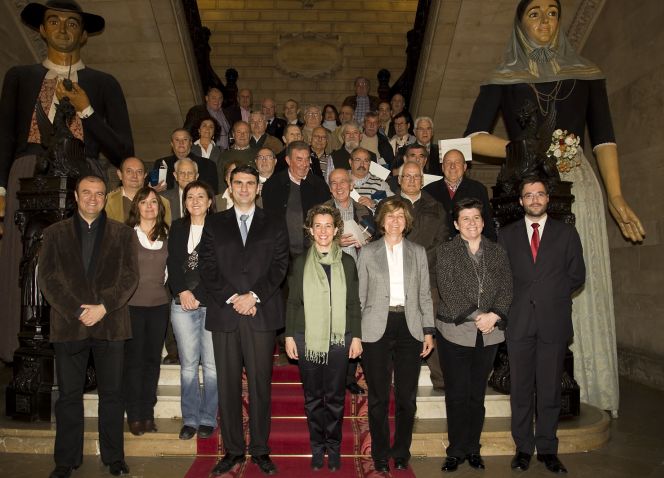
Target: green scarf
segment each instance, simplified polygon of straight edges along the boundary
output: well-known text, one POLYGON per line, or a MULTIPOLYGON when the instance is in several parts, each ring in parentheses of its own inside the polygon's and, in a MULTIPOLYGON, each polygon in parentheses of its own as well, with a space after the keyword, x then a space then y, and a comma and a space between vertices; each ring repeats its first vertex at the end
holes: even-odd
POLYGON ((305 262, 303 274, 303 298, 305 318, 305 360, 316 363, 326 364, 330 345, 345 345, 346 313, 346 286, 345 275, 342 260, 342 250, 337 243, 333 242, 330 252, 324 255, 319 252, 313 244, 309 249, 305 262), (331 265, 330 282, 321 264, 331 265))

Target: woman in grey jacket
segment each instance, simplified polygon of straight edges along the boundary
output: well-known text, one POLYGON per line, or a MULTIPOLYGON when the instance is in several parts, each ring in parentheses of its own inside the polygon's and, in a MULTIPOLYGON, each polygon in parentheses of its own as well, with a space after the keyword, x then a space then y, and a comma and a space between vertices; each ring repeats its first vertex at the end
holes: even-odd
POLYGON ((410 203, 401 197, 393 196, 381 202, 376 218, 376 225, 384 233, 383 238, 362 247, 358 262, 359 294, 362 307, 363 366, 368 386, 369 423, 372 442, 371 454, 377 472, 389 472, 388 458, 393 456, 395 468, 401 470, 408 467, 416 407, 416 398, 421 359, 429 354, 433 347, 434 322, 427 257, 424 247, 404 239, 413 222, 410 203), (392 370, 394 370, 395 422, 395 438, 391 448, 388 414, 392 370))
POLYGON ((437 254, 437 281, 441 299, 438 307, 436 319, 438 350, 446 388, 445 398, 448 424, 449 445, 446 450, 447 457, 441 469, 448 472, 455 471, 460 464, 467 460, 472 468, 483 469, 484 464, 480 454, 480 438, 485 414, 484 403, 487 380, 492 367, 499 342, 504 342, 504 332, 506 317, 512 298, 512 276, 506 252, 497 244, 483 237, 482 201, 472 198, 459 200, 454 209, 454 226, 460 233, 450 241, 440 245, 437 254))

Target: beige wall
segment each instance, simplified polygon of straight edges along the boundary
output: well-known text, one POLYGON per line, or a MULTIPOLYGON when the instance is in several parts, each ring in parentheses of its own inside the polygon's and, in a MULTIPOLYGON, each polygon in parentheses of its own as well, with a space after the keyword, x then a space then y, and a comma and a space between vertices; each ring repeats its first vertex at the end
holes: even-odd
POLYGON ((643 245, 635 246, 623 240, 615 223, 609 221, 609 227, 620 372, 636 380, 664 389, 664 273, 664 197, 662 190, 664 183, 664 57, 664 32, 661 27, 664 17, 664 5, 661 0, 642 0, 638 2, 607 1, 583 50, 583 55, 597 63, 607 75, 607 85, 619 150, 624 195, 639 215, 647 230, 647 237, 643 245))
POLYGON ((253 89, 256 105, 265 97, 276 98, 279 114, 286 99, 293 97, 302 104, 313 102, 322 104, 331 102, 339 106, 345 97, 352 93, 354 77, 364 75, 372 81, 372 93, 376 93, 377 86, 376 73, 382 68, 390 69, 393 83, 400 75, 405 65, 406 32, 412 28, 417 4, 416 0, 389 1, 337 0, 319 0, 312 2, 313 6, 305 7, 302 0, 197 0, 203 24, 212 30, 212 64, 222 79, 226 68, 233 67, 239 71, 239 86, 253 89), (313 69, 319 67, 313 47, 317 41, 324 45, 324 55, 334 70, 317 78, 306 78, 306 61, 295 62, 295 56, 307 56, 313 69), (296 46, 284 47, 292 37, 296 38, 307 38, 299 50, 296 46))

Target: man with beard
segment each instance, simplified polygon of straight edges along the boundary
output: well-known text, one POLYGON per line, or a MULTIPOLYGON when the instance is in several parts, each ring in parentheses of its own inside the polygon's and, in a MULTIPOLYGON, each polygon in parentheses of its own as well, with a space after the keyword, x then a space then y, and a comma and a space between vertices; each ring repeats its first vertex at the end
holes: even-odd
POLYGON ((360 196, 358 202, 368 208, 374 211, 378 202, 394 194, 387 183, 369 171, 371 160, 370 152, 362 147, 358 147, 353 150, 349 161, 354 188, 360 196))
MULTIPOLYGON (((343 144, 339 149, 333 151, 331 155, 335 169, 339 168, 350 169, 351 152, 359 147, 362 138, 362 134, 358 123, 354 121, 350 121, 341 127, 342 128, 343 144)), ((370 151, 369 153, 371 160, 375 162, 377 161, 376 155, 370 151)))
POLYGON ((566 469, 557 457, 558 441, 556 434, 561 404, 561 379, 568 342, 573 337, 572 313, 572 296, 585 282, 585 267, 581 242, 575 227, 547 216, 549 199, 548 186, 536 176, 523 179, 520 189, 520 202, 525 212, 525 218, 501 228, 499 243, 508 253, 513 278, 513 299, 508 315, 506 334, 509 357, 511 388, 511 430, 517 451, 511 463, 511 469, 527 470, 534 451, 539 461, 543 462, 548 470, 557 473, 567 473, 566 469), (535 421, 536 435, 533 430, 533 417, 535 421))

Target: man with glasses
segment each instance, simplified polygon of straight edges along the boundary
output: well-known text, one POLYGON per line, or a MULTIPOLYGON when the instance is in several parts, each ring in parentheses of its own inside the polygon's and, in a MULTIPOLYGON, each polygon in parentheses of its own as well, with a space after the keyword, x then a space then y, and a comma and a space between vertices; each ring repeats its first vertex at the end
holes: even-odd
POLYGON ((360 196, 358 202, 373 211, 381 200, 394 194, 387 183, 369 171, 371 160, 370 152, 362 147, 358 147, 353 150, 349 161, 354 188, 360 196))
POLYGON ((259 173, 258 195, 260 196, 261 194, 263 184, 273 175, 277 161, 276 157, 273 151, 268 148, 260 148, 255 159, 256 167, 259 173))
MULTIPOLYGON (((411 231, 406 235, 407 239, 424 247, 426 251, 429 267, 431 293, 435 312, 439 299, 436 277, 436 253, 440 244, 448 239, 449 235, 447 215, 442 205, 422 189, 423 185, 423 173, 421 161, 407 159, 402 168, 399 176, 400 194, 412 203, 413 222, 411 231)), ((444 387, 443 377, 438 356, 437 348, 425 359, 430 370, 430 377, 434 390, 442 391, 444 387)), ((408 152, 421 152, 420 147, 416 146, 408 152)))
POLYGON ((363 134, 360 145, 375 154, 377 158, 377 162, 390 169, 394 159, 392 148, 386 136, 379 133, 379 115, 375 112, 369 112, 365 115, 364 122, 364 127, 363 134))
POLYGON ((586 272, 581 242, 576 228, 546 215, 549 201, 548 185, 536 177, 523 178, 520 188, 520 202, 525 212, 525 217, 502 228, 499 241, 507 252, 512 272, 513 286, 513 299, 508 316, 506 335, 509 354, 510 376, 511 429, 517 452, 511 462, 511 468, 523 471, 528 469, 532 455, 537 450, 537 460, 543 462, 548 470, 555 473, 567 473, 566 469, 557 457, 558 441, 556 435, 561 405, 561 381, 568 341, 573 337, 572 310, 572 295, 584 284, 586 272), (533 428, 533 419, 535 419, 535 434, 533 428))
MULTIPOLYGON (((433 138, 433 122, 431 118, 423 116, 415 119, 415 127, 414 131, 416 140, 415 142, 425 147, 428 154, 428 161, 423 173, 441 176, 442 174, 441 165, 439 155, 439 149, 433 138)), ((402 147, 397 153, 396 161, 393 165, 393 171, 400 167, 404 161, 405 147, 402 147)))
POLYGON ((467 168, 464 155, 461 151, 454 149, 445 153, 442 164, 443 174, 443 179, 427 185, 424 190, 442 204, 447 213, 449 233, 452 237, 458 233, 453 224, 453 213, 454 207, 459 200, 466 198, 475 198, 481 201, 483 205, 482 215, 484 223, 483 235, 493 241, 497 239, 489 197, 485 186, 481 183, 465 176, 467 168))
POLYGON ((183 207, 183 192, 185 187, 199 177, 197 164, 193 161, 187 158, 176 160, 174 175, 178 187, 165 191, 161 196, 169 200, 174 220, 183 217, 184 213, 183 207))
POLYGON ((226 165, 232 161, 238 162, 240 164, 253 165, 257 149, 252 147, 250 143, 251 135, 251 129, 249 123, 242 121, 237 121, 233 127, 233 132, 234 142, 230 149, 222 153, 217 167, 218 177, 222 179, 222 183, 224 183, 226 165))
POLYGON ((330 133, 327 129, 321 126, 317 126, 312 132, 311 139, 311 168, 314 173, 322 176, 327 183, 330 172, 334 169, 333 162, 331 155, 326 152, 328 144, 328 140, 330 133))
POLYGON ((409 114, 404 112, 401 112, 394 116, 391 123, 396 133, 390 138, 390 144, 396 157, 398 151, 402 148, 408 145, 416 142, 416 137, 408 132, 411 125, 411 120, 409 114))
MULTIPOLYGON (((322 119, 321 107, 317 105, 310 105, 306 107, 304 118, 305 122, 302 131, 303 140, 311 145, 313 130, 321 125, 322 119)), ((332 133, 326 130, 327 142, 326 151, 328 154, 339 147, 339 143, 332 133)))

